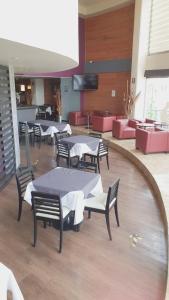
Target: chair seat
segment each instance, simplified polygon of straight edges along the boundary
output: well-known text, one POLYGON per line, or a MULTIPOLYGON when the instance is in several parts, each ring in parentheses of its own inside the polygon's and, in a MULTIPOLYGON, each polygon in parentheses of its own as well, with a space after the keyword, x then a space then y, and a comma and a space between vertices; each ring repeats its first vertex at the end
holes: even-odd
MULTIPOLYGON (((43 204, 36 214, 37 217, 41 217, 45 218, 49 219, 48 218, 56 220, 60 219, 59 216, 56 216, 48 213, 47 215, 45 212, 45 211, 50 212, 49 209, 47 210, 45 210, 45 207, 48 208, 50 207, 43 206, 43 204), (42 212, 39 212, 40 211, 42 212)), ((64 206, 62 207, 63 219, 69 214, 70 210, 70 209, 64 206)), ((58 211, 58 208, 53 208, 53 206, 51 212, 52 214, 53 210, 58 211)))
POLYGON ((33 129, 28 129, 28 133, 33 133, 33 129))
POLYGON ((132 132, 132 131, 135 132, 135 128, 134 128, 127 126, 123 129, 123 131, 132 132))
POLYGON ((41 136, 45 136, 50 135, 48 133, 41 130, 41 136))
MULTIPOLYGON (((105 210, 106 208, 107 197, 107 193, 104 193, 104 192, 100 194, 93 197, 92 197, 85 199, 85 208, 97 209, 101 210, 105 210)), ((109 207, 110 209, 116 200, 116 198, 114 198, 110 203, 110 207, 109 207)))

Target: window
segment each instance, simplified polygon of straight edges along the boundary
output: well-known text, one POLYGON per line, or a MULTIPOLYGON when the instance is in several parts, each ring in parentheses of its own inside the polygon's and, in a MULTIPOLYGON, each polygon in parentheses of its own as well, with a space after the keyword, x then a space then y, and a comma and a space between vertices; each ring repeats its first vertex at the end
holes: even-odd
POLYGON ((12 121, 11 100, 10 96, 9 75, 8 68, 1 66, 0 67, 0 188, 1 188, 8 182, 11 177, 15 172, 15 155, 14 146, 13 125, 12 121))
POLYGON ((146 82, 146 100, 147 98, 146 105, 146 117, 156 120, 156 121, 165 122, 169 123, 169 78, 148 78, 146 82))
POLYGON ((159 53, 169 51, 169 0, 152 0, 151 15, 150 28, 149 49, 149 54, 159 53))

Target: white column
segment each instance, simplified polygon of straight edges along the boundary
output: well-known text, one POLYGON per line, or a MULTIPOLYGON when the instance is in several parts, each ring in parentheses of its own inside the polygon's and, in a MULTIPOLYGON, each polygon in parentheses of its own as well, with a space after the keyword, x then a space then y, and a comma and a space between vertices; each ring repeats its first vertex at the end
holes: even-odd
POLYGON ((150 16, 151 0, 135 0, 135 10, 134 25, 133 42, 132 59, 131 82, 131 88, 135 91, 135 95, 140 92, 141 93, 135 105, 134 114, 135 119, 144 119, 145 115, 145 99, 146 83, 146 79, 144 76, 145 66, 146 60, 148 53, 149 28, 150 20, 150 16))
POLYGON ((10 85, 11 103, 12 112, 13 124, 13 129, 14 137, 15 149, 16 167, 17 168, 19 167, 20 163, 20 153, 19 140, 18 127, 17 112, 16 101, 15 84, 14 74, 14 70, 12 65, 9 65, 9 75, 10 85))
POLYGON ((32 104, 37 105, 44 105, 44 81, 45 80, 37 78, 39 79, 33 79, 32 82, 32 93, 33 95, 32 104))

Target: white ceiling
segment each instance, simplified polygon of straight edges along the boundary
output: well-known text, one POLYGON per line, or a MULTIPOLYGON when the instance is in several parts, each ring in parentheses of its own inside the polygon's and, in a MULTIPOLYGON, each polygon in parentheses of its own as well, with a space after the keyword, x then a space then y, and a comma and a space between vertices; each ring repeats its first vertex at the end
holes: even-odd
POLYGON ((76 67, 78 64, 72 59, 63 55, 55 53, 56 52, 49 51, 19 43, 0 38, 0 64, 3 65, 10 65, 10 64, 14 67, 14 71, 17 73, 44 72, 53 72, 62 71, 76 67))
POLYGON ((79 2, 79 13, 83 16, 85 17, 102 13, 103 12, 118 8, 126 5, 130 3, 134 2, 134 0, 78 0, 79 2))

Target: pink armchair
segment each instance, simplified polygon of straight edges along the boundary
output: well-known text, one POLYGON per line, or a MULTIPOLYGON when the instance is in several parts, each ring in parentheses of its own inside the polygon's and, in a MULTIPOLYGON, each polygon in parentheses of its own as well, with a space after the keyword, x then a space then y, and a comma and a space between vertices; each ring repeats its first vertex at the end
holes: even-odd
POLYGON ((75 112, 70 112, 69 115, 69 123, 72 125, 80 125, 78 126, 82 125, 86 125, 87 123, 87 117, 83 115, 83 113, 79 111, 75 112))
POLYGON ((144 154, 151 153, 164 152, 168 152, 169 150, 169 132, 160 130, 156 128, 152 130, 153 129, 149 130, 139 129, 140 128, 136 129, 136 149, 137 149, 141 150, 144 154))
POLYGON ((116 119, 116 116, 97 116, 93 115, 92 118, 92 128, 93 130, 101 132, 112 131, 113 121, 114 120, 116 119))
POLYGON ((122 119, 120 120, 115 120, 113 121, 112 136, 113 136, 119 139, 128 139, 135 138, 136 132, 136 128, 139 122, 135 120, 122 119))

